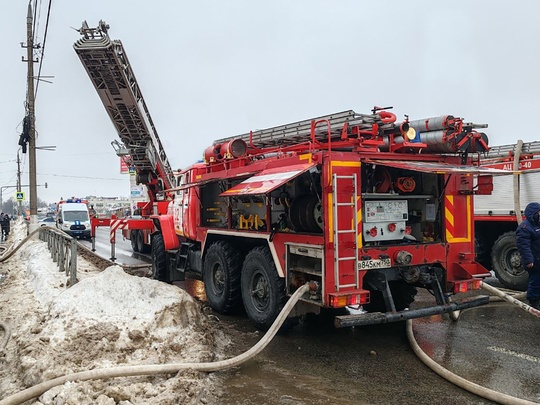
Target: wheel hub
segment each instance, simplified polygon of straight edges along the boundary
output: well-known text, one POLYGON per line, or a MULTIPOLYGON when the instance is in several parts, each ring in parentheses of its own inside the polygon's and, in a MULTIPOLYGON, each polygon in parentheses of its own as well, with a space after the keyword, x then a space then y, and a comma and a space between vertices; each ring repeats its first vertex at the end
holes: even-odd
POLYGON ((253 296, 259 299, 262 299, 267 296, 267 285, 264 280, 260 279, 258 279, 255 285, 255 287, 252 291, 252 296, 253 296))
POLYGON ((515 251, 510 254, 509 259, 510 269, 512 273, 512 274, 516 275, 522 273, 523 269, 522 268, 521 258, 520 254, 516 251, 515 251))
POLYGON ((216 290, 220 290, 219 291, 223 290, 225 283, 225 277, 224 272, 221 266, 216 266, 214 269, 213 276, 214 284, 216 288, 216 290))

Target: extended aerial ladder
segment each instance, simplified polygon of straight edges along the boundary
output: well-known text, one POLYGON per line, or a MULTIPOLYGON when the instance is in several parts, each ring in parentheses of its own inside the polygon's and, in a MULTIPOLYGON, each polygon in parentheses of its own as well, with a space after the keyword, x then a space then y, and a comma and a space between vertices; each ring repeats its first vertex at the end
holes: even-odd
POLYGON ((174 186, 174 176, 163 147, 159 138, 121 41, 110 39, 107 33, 109 26, 101 20, 97 28, 91 28, 85 20, 78 32, 83 36, 74 44, 74 48, 100 97, 123 145, 117 145, 117 155, 125 155, 129 154, 128 163, 134 168, 137 175, 137 183, 146 185, 150 201, 149 207, 155 201, 163 199, 163 190, 169 189, 174 186))
POLYGON ((111 231, 111 259, 114 259, 115 230, 121 228, 124 237, 130 239, 134 252, 149 252, 153 227, 150 216, 166 213, 168 203, 165 197, 165 191, 174 187, 175 178, 132 69, 121 41, 110 39, 108 35, 108 25, 100 21, 97 28, 92 28, 84 21, 79 31, 82 37, 74 43, 74 47, 98 94, 117 132, 121 142, 115 141, 111 142, 118 156, 122 158, 127 165, 135 170, 137 184, 144 184, 148 192, 149 201, 145 203, 138 203, 138 209, 135 213, 143 217, 125 219, 92 218, 92 239, 94 240, 95 228, 101 226, 109 226, 111 231))

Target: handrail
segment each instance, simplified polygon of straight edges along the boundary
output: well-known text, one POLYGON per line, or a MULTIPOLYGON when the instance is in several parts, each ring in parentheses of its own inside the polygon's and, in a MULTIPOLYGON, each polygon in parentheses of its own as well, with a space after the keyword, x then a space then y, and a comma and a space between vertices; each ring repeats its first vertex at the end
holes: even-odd
POLYGON ((58 267, 60 272, 65 272, 66 276, 69 276, 69 281, 68 286, 72 286, 77 283, 77 240, 66 233, 53 227, 44 226, 39 229, 39 236, 40 240, 45 241, 51 254, 51 257, 58 267))

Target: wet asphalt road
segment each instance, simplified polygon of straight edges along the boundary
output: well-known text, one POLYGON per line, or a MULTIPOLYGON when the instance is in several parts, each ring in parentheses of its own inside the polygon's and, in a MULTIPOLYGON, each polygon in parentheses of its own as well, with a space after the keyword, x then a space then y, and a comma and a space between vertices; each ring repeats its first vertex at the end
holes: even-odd
MULTIPOLYGON (((405 322, 335 330, 331 317, 321 317, 317 320, 301 321, 299 325, 285 334, 276 336, 266 349, 255 358, 234 369, 215 374, 223 384, 219 404, 266 404, 273 405, 328 404, 494 404, 456 386, 437 375, 417 358, 407 340, 405 322)), ((416 340, 424 351, 445 368, 479 385, 530 401, 540 402, 540 320, 515 306, 502 302, 464 311, 457 322, 450 321, 447 315, 414 320, 413 327, 416 340)), ((227 358, 239 354, 253 346, 263 335, 249 323, 245 315, 227 316, 216 314, 216 324, 232 342, 228 348, 227 358)), ((200 281, 188 280, 176 284, 187 291, 205 305, 204 287, 200 281)), ((141 262, 131 254, 129 243, 117 238, 118 263, 126 260, 133 264, 141 262)), ((431 298, 426 292, 420 292, 417 301, 431 298)), ((487 280, 497 287, 496 279, 487 280)))
MULTIPOLYGON (((278 335, 266 349, 253 360, 238 369, 224 373, 223 379, 226 389, 221 404, 430 404, 493 404, 448 382, 436 374, 419 360, 409 346, 404 322, 349 329, 334 329, 331 319, 314 323, 303 322, 285 335, 278 335)), ((540 402, 540 321, 516 307, 501 303, 464 311, 458 322, 449 321, 448 316, 437 316, 413 321, 413 328, 416 339, 424 351, 445 368, 479 385, 528 400, 540 402)), ((242 317, 219 317, 231 323, 229 335, 235 343, 231 349, 231 356, 246 350, 258 341, 261 335, 242 317)))

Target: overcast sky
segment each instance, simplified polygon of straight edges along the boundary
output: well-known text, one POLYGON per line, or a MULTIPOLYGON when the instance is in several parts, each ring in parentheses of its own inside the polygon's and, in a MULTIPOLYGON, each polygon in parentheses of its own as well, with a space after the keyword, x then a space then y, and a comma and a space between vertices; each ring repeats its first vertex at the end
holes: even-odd
MULTIPOLYGON (((540 103, 539 0, 368 1, 277 0, 267 1, 239 0, 190 1, 94 0, 90 1, 52 0, 41 75, 54 76, 53 84, 40 82, 36 102, 37 146, 56 145, 56 152, 37 150, 37 185, 48 183, 48 188, 38 187, 38 198, 52 203, 66 196, 130 196, 128 175, 120 174, 120 165, 110 142, 119 138, 73 47, 83 19, 93 28, 101 19, 110 25, 109 36, 122 41, 172 168, 182 168, 200 159, 205 148, 216 139, 350 109, 367 114, 374 105, 393 106, 398 117, 408 114, 413 119, 450 114, 487 125, 491 145, 514 143, 517 139, 529 141, 540 139, 536 131, 540 103)), ((26 41, 27 0, 1 0, 0 13, 3 17, 0 34, 2 92, 0 99, 0 186, 16 185, 16 159, 26 96, 26 51, 19 44, 26 41)), ((38 0, 38 42, 43 44, 48 0, 38 0)), ((28 184, 28 155, 22 155, 23 184, 28 184)), ((3 188, 3 199, 13 196, 15 188, 3 188)))

